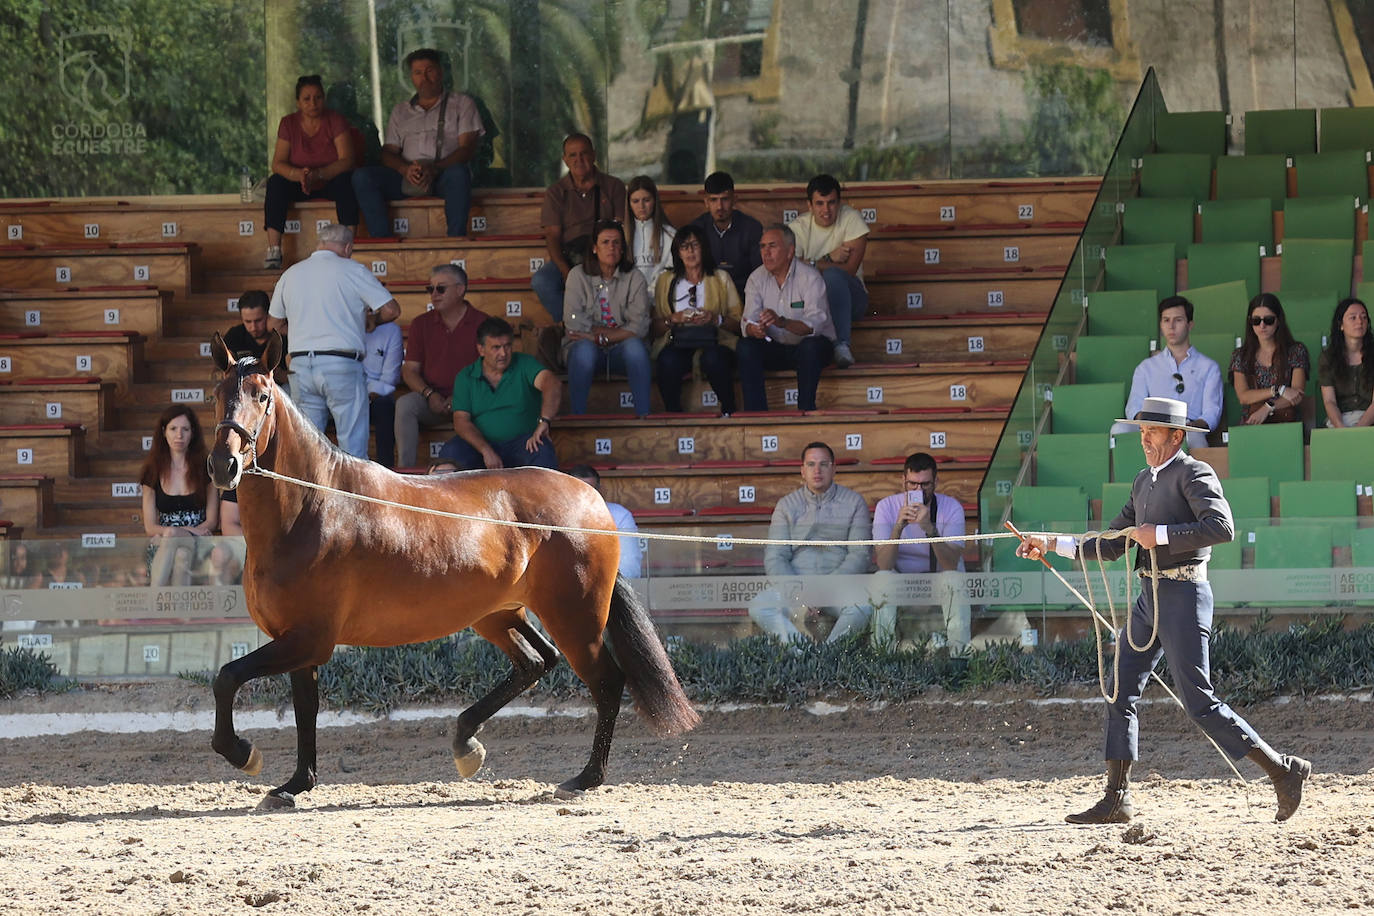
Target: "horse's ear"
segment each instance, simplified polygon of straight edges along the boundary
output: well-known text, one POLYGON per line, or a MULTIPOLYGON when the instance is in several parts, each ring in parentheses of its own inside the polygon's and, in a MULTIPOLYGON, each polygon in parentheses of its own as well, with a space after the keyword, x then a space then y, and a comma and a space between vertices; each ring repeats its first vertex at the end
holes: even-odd
POLYGON ((228 348, 219 332, 215 332, 210 345, 211 355, 216 366, 221 372, 227 372, 229 368, 235 364, 236 360, 228 348))
POLYGON ((281 362, 283 354, 282 350, 283 346, 281 336, 275 329, 269 332, 268 341, 265 347, 260 363, 262 371, 270 376, 281 362))

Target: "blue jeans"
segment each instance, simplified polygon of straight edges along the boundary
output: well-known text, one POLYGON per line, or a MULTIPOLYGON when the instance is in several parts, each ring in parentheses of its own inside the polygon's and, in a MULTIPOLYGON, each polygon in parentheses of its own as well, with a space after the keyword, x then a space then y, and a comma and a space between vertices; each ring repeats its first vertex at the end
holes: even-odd
MULTIPOLYGON (((387 203, 404 197, 401 191, 402 175, 387 166, 370 166, 357 169, 353 172, 353 187, 369 236, 376 238, 384 238, 393 236, 387 203)), ((451 237, 467 235, 472 183, 470 171, 466 163, 459 163, 441 170, 433 183, 432 194, 445 200, 446 234, 451 237)))
POLYGON ((551 260, 547 260, 531 277, 531 287, 538 297, 542 305, 556 323, 563 321, 565 281, 556 263, 551 260))
POLYGON ((290 368, 292 399, 309 420, 323 433, 331 416, 334 421, 339 447, 349 455, 366 459, 368 436, 368 401, 363 363, 343 357, 303 355, 291 358, 290 368))
POLYGON ((396 409, 395 392, 371 399, 369 403, 369 418, 376 444, 376 462, 387 468, 395 468, 395 415, 396 409))
MULTIPOLYGON (((530 435, 522 435, 500 443, 490 443, 506 468, 532 466, 557 469, 557 460, 551 439, 546 435, 538 448, 533 452, 527 451, 525 445, 530 435)), ((436 458, 452 460, 465 470, 480 470, 486 467, 480 452, 459 436, 454 435, 444 445, 436 458)))
POLYGON ((803 410, 816 410, 816 396, 822 369, 830 363, 833 356, 833 342, 821 335, 813 335, 803 339, 797 345, 786 345, 771 341, 742 336, 736 347, 736 357, 745 411, 767 411, 768 407, 764 375, 765 370, 796 369, 798 385, 798 409, 803 410))
POLYGON ((851 339, 851 329, 853 321, 862 317, 868 309, 868 294, 861 281, 856 277, 837 267, 823 269, 822 275, 826 288, 831 317, 836 331, 836 342, 848 344, 851 339))
POLYGON ((647 347, 642 338, 630 337, 603 351, 590 340, 575 340, 566 353, 572 415, 585 414, 593 375, 599 369, 627 376, 630 384, 635 414, 641 417, 649 414, 651 399, 651 366, 647 347))

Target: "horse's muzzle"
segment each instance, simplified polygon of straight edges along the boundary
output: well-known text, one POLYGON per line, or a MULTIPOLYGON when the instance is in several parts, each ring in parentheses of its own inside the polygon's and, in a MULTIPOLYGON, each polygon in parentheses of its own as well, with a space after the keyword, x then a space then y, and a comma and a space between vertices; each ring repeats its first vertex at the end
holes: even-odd
POLYGON ((239 456, 230 451, 227 447, 221 445, 211 451, 207 459, 207 467, 210 478, 216 487, 222 490, 229 490, 237 488, 241 480, 243 472, 243 464, 239 456))

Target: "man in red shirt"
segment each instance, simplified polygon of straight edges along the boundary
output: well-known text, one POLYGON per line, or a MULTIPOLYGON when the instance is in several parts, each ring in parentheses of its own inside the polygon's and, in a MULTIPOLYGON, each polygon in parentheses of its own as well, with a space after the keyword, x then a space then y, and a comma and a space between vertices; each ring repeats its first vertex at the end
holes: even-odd
POLYGON ((444 264, 433 268, 427 290, 433 308, 411 322, 401 371, 403 380, 410 391, 397 401, 395 423, 399 467, 416 467, 420 426, 451 428, 454 419, 450 403, 455 375, 478 358, 476 330, 487 317, 464 299, 468 282, 466 271, 458 265, 444 264))

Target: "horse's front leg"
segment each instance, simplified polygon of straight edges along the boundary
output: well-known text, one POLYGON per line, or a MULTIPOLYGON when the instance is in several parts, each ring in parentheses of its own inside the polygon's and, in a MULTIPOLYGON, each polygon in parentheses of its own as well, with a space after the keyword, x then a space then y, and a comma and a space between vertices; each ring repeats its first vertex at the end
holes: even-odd
POLYGON ((317 719, 319 707, 318 680, 318 668, 313 665, 290 672, 297 732, 298 758, 296 771, 286 783, 274 789, 259 803, 258 808, 265 810, 295 807, 295 795, 313 789, 316 784, 316 753, 317 719))
MULTIPOLYGON (((238 691, 247 682, 260 677, 283 673, 315 664, 316 646, 298 638, 284 637, 267 643, 250 653, 223 666, 213 682, 213 692, 216 704, 215 726, 212 738, 212 748, 234 766, 253 777, 260 773, 263 763, 261 754, 252 743, 236 734, 233 722, 233 704, 238 691)), ((313 734, 314 723, 312 715, 311 729, 313 734)))

